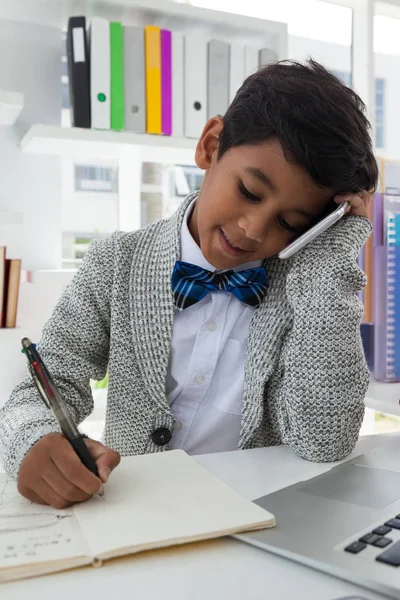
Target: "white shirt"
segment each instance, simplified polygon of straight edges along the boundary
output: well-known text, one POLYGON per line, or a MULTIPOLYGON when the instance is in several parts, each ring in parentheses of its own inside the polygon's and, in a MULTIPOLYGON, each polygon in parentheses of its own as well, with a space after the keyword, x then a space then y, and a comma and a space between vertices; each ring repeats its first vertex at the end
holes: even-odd
MULTIPOLYGON (((166 385, 167 397, 173 413, 183 427, 174 431, 170 445, 172 449, 180 448, 191 454, 198 454, 234 450, 238 448, 241 420, 241 414, 244 378, 244 363, 250 323, 255 308, 240 301, 228 291, 209 292, 200 302, 175 313, 166 385)), ((190 233, 188 226, 188 218, 194 207, 194 200, 187 209, 181 229, 181 260, 197 265, 212 272, 217 271, 205 258, 190 233)), ((260 260, 238 266, 235 270, 239 271, 262 265, 260 260)))

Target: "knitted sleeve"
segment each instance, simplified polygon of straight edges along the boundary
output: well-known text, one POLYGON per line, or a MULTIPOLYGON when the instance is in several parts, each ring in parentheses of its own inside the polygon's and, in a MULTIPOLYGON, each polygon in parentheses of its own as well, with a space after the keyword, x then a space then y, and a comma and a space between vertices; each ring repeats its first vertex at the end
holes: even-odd
MULTIPOLYGON (((51 317, 44 327, 38 349, 55 382, 67 404, 75 421, 79 423, 90 414, 93 408, 93 402, 90 385, 90 378, 100 380, 105 376, 108 362, 110 321, 110 297, 112 284, 115 234, 106 238, 92 242, 81 267, 57 304, 51 317)), ((7 473, 16 477, 23 458, 35 442, 48 433, 60 430, 51 412, 46 408, 37 391, 32 379, 28 377, 14 389, 8 401, 0 411, 0 457, 7 473)))
POLYGON ((369 374, 364 355, 360 332, 363 307, 355 293, 365 286, 366 277, 356 264, 357 255, 371 232, 371 223, 362 217, 348 216, 318 238, 297 256, 287 277, 287 297, 293 313, 293 324, 282 349, 282 377, 279 387, 280 400, 285 404, 286 421, 284 442, 290 445, 300 456, 313 461, 332 461, 341 459, 350 453, 356 444, 364 413, 364 400, 369 382, 369 374))

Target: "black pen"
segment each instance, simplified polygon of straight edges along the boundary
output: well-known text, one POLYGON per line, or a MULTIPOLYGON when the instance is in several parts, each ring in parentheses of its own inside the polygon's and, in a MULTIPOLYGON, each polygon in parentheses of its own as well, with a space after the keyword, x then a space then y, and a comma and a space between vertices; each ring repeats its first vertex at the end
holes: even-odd
POLYGON ((41 397, 48 409, 51 409, 59 425, 64 436, 70 443, 83 464, 88 469, 99 478, 97 467, 95 462, 90 454, 85 442, 84 437, 79 431, 52 379, 50 374, 47 369, 36 348, 29 338, 23 338, 21 341, 24 353, 26 354, 31 374, 41 397))

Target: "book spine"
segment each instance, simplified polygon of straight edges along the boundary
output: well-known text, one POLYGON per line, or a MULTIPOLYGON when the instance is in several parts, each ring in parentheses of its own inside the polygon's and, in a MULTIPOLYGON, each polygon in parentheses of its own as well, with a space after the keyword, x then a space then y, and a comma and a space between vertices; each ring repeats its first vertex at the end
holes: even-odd
POLYGON ((172 135, 172 40, 171 31, 167 30, 161 30, 161 77, 162 99, 162 133, 165 135, 172 135))
POLYGON ((161 97, 161 32, 159 27, 151 26, 145 26, 145 46, 146 68, 146 127, 147 133, 156 134, 161 134, 162 130, 161 97))
POLYGON ((111 75, 111 129, 116 130, 124 130, 124 75, 123 56, 124 52, 123 45, 123 29, 121 23, 117 22, 110 22, 110 53, 111 75))

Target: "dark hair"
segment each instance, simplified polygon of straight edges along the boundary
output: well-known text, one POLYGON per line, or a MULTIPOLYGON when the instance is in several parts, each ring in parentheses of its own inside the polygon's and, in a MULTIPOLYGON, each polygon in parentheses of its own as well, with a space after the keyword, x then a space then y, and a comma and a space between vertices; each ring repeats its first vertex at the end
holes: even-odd
POLYGON ((369 133, 370 125, 364 113, 365 105, 357 94, 317 62, 310 59, 304 64, 293 61, 283 61, 264 66, 245 80, 225 114, 223 127, 219 139, 218 160, 231 147, 254 144, 276 137, 282 145, 287 160, 302 165, 317 185, 330 189, 336 193, 374 190, 377 184, 378 170, 369 133))

